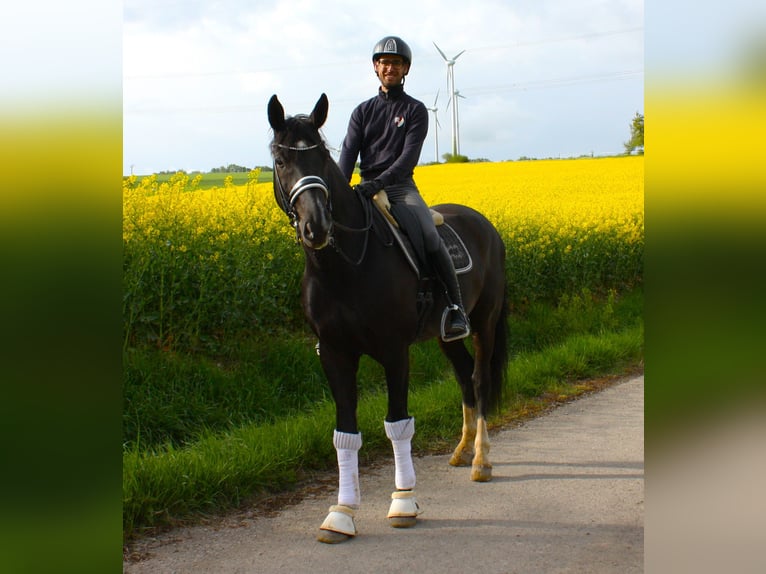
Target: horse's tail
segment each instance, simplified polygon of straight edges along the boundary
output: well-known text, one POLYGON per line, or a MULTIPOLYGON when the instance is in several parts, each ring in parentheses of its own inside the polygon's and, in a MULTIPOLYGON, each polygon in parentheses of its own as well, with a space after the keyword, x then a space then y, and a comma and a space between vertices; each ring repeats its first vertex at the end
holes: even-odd
POLYGON ((490 360, 490 387, 486 397, 488 412, 496 412, 501 406, 507 375, 510 339, 509 312, 509 305, 507 285, 505 285, 503 291, 503 298, 501 310, 495 326, 495 337, 493 351, 490 360))

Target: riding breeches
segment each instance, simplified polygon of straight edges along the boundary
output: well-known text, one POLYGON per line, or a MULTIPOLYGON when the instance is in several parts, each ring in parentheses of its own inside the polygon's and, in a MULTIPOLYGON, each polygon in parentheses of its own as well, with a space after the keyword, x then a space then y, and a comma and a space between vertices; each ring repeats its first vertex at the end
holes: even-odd
POLYGON ((416 216, 419 221, 423 234, 424 246, 427 253, 433 253, 441 248, 441 239, 435 227, 430 209, 421 196, 413 180, 411 179, 402 183, 386 186, 385 189, 388 199, 391 204, 403 204, 407 206, 412 214, 416 216))

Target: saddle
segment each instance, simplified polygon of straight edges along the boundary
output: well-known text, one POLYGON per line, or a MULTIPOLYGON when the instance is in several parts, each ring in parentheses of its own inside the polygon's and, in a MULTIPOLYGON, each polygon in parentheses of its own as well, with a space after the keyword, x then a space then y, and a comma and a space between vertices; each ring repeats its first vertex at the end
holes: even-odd
MULTIPOLYGON (((384 190, 380 190, 373 198, 373 202, 387 224, 395 240, 418 277, 423 280, 431 273, 430 266, 423 243, 418 221, 406 208, 397 209, 392 207, 384 190)), ((431 212, 436 228, 452 259, 455 270, 458 275, 466 273, 471 270, 473 264, 471 256, 459 235, 445 220, 442 214, 432 209, 431 212)))

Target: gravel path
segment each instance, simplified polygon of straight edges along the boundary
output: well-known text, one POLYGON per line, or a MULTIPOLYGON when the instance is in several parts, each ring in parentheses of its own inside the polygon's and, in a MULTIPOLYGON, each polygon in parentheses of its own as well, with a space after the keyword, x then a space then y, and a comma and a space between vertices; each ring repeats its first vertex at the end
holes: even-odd
POLYGON ((493 479, 490 483, 474 483, 469 480, 470 469, 449 467, 448 455, 415 457, 418 501, 424 511, 414 529, 390 529, 386 519, 393 483, 393 466, 361 470, 362 504, 356 519, 359 536, 338 546, 315 542, 315 534, 335 496, 334 488, 320 488, 273 516, 244 516, 215 525, 177 529, 142 543, 143 560, 124 563, 124 573, 337 573, 433 573, 478 571, 482 573, 643 573, 644 509, 643 374, 559 407, 538 418, 491 435, 493 479))

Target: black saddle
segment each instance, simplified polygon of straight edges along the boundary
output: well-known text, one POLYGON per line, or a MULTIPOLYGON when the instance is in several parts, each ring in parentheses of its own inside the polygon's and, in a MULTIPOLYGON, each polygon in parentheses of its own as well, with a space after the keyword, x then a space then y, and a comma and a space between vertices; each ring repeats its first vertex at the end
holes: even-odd
MULTIPOLYGON (((432 274, 431 264, 428 259, 422 239, 422 234, 419 221, 405 206, 389 204, 385 192, 381 191, 375 197, 373 202, 382 216, 380 219, 385 222, 394 238, 396 243, 401 249, 413 269, 419 278, 426 278, 432 274)), ((464 274, 471 270, 473 264, 471 256, 459 235, 452 226, 445 222, 443 216, 439 212, 432 210, 436 228, 452 259, 456 274, 464 274)))

